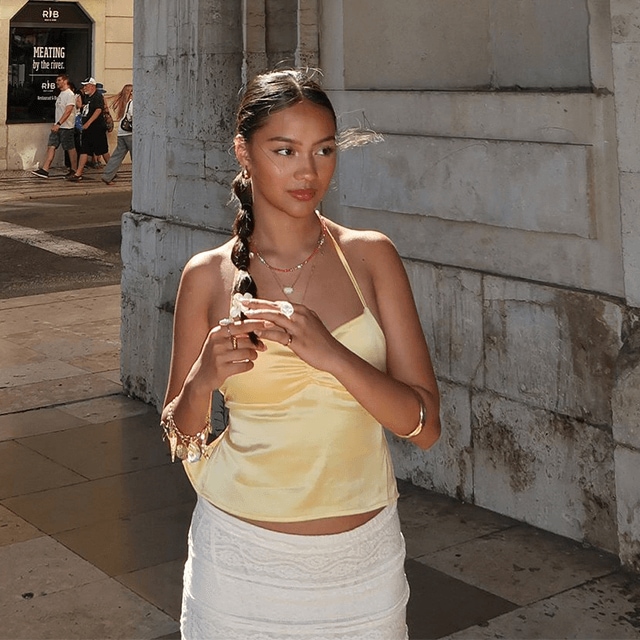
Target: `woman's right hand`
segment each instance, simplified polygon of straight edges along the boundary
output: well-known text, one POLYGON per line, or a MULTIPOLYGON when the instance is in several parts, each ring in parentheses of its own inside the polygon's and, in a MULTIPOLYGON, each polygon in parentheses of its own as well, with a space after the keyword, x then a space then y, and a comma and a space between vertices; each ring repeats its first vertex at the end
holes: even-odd
POLYGON ((193 385, 209 392, 220 387, 228 377, 248 371, 254 367, 253 363, 258 356, 258 352, 266 351, 266 347, 261 340, 257 340, 257 344, 253 342, 249 334, 264 329, 265 322, 261 320, 241 320, 233 322, 223 319, 219 324, 210 330, 204 342, 201 350, 186 380, 186 385, 193 385))

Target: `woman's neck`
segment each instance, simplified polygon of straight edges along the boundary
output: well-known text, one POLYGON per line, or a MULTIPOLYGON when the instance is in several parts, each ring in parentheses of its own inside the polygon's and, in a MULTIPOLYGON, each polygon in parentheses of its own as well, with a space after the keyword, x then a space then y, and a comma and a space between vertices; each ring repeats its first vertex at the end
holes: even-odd
POLYGON ((319 215, 302 219, 288 218, 284 221, 280 220, 257 221, 254 230, 251 240, 251 244, 254 251, 258 251, 269 262, 273 262, 278 266, 287 266, 291 263, 295 263, 305 258, 317 245, 323 233, 323 224, 319 215))

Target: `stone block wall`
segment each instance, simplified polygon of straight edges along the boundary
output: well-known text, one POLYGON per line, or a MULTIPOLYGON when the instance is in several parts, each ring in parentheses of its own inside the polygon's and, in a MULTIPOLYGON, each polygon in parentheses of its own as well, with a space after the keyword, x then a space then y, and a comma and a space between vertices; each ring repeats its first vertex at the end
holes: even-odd
POLYGON ((396 438, 391 442, 397 473, 405 479, 546 529, 618 553, 617 506, 611 400, 627 311, 619 302, 600 296, 409 260, 407 267, 438 375, 443 399, 443 438, 433 450, 422 452, 396 438))
POLYGON ((324 2, 322 6, 342 13, 348 36, 344 41, 345 81, 348 86, 365 89, 370 88, 391 90, 424 88, 433 90, 510 88, 564 89, 590 86, 589 55, 589 24, 594 4, 606 4, 598 0, 594 3, 577 0, 408 0, 398 3, 363 0, 350 0, 341 2, 324 2))
POLYGON ((321 66, 344 125, 364 124, 383 134, 385 142, 341 156, 336 187, 325 208, 350 226, 379 228, 393 239, 407 266, 443 395, 443 437, 432 451, 423 452, 392 438, 394 460, 399 477, 618 554, 627 566, 640 571, 640 423, 639 234, 640 158, 637 142, 640 5, 632 0, 537 2, 415 0, 397 8, 381 1, 365 13, 364 2, 323 2, 321 33, 341 33, 343 37, 321 40, 321 66), (459 20, 461 12, 475 20, 459 20), (366 48, 364 38, 377 44, 366 48))
POLYGON ((616 363, 612 401, 612 427, 615 444, 614 454, 617 503, 617 520, 620 558, 628 566, 640 572, 640 304, 640 146, 635 142, 640 121, 640 5, 632 0, 611 0, 612 49, 618 135, 621 225, 622 229, 622 255, 624 267, 625 296, 628 307, 622 334, 622 345, 616 363))
MULTIPOLYGON (((345 153, 322 212, 348 225, 380 229, 394 240, 408 271, 442 391, 443 438, 433 450, 422 452, 406 442, 391 441, 397 474, 413 482, 618 554, 628 567, 640 571, 640 231, 637 201, 640 194, 639 110, 640 8, 635 0, 408 0, 400 5, 379 0, 297 0, 297 61, 318 61, 342 125, 362 124, 383 133, 386 142, 345 153), (530 61, 524 77, 518 55, 530 61)), ((291 32, 268 32, 269 17, 293 6, 288 0, 136 0, 136 21, 136 100, 146 108, 137 120, 133 212, 125 218, 123 240, 123 379, 129 392, 158 405, 164 389, 170 349, 172 310, 180 269, 190 255, 224 240, 233 215, 225 205, 235 164, 229 152, 233 129, 229 120, 242 80, 270 61, 269 46, 291 49, 291 32)))

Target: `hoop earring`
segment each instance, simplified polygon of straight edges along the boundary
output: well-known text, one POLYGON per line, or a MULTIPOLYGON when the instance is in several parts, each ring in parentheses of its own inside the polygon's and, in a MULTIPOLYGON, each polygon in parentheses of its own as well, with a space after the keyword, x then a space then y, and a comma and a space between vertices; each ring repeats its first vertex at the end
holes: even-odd
POLYGON ((251 177, 248 169, 247 168, 243 168, 241 174, 242 179, 245 181, 246 181, 250 180, 250 176, 251 177))

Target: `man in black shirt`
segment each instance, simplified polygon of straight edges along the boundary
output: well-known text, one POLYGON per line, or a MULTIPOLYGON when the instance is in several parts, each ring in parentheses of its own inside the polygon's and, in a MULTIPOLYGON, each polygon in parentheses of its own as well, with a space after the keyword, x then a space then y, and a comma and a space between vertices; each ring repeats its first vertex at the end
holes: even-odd
POLYGON ((102 155, 107 162, 109 158, 106 123, 102 114, 105 108, 104 98, 97 88, 96 78, 90 77, 81 82, 82 90, 87 98, 82 108, 82 125, 80 154, 77 171, 67 179, 73 182, 82 181, 84 168, 90 155, 102 155))

